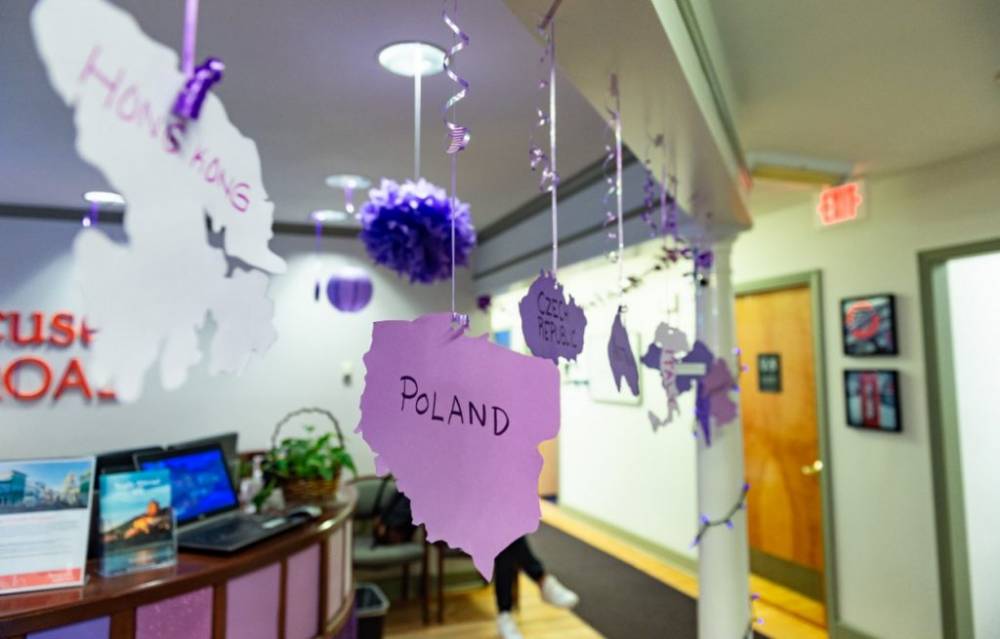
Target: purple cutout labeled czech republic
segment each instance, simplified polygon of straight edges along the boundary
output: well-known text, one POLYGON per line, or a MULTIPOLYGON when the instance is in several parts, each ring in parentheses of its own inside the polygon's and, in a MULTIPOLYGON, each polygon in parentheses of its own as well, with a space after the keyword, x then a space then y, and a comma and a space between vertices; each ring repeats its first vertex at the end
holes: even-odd
POLYGON ((496 555, 516 539, 537 529, 541 514, 536 488, 542 465, 538 444, 557 435, 560 421, 559 371, 547 361, 513 352, 482 337, 471 338, 452 328, 451 313, 426 315, 413 321, 382 321, 374 323, 371 348, 363 358, 367 369, 361 403, 361 420, 357 430, 374 452, 377 474, 393 473, 400 490, 411 499, 414 523, 425 524, 429 541, 441 540, 470 554, 477 569, 489 581, 496 555))
POLYGON ((582 352, 587 321, 582 308, 577 305, 571 295, 567 301, 562 287, 551 273, 544 272, 532 283, 526 295, 519 303, 522 328, 526 343, 535 356, 558 363, 558 358, 562 357, 568 360, 574 360, 582 352))

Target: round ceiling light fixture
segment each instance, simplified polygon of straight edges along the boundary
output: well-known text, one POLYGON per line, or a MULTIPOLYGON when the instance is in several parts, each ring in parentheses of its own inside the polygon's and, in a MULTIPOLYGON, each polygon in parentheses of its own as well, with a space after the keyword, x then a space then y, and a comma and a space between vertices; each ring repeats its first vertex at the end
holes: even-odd
POLYGON ((317 210, 310 213, 309 217, 314 223, 321 224, 326 224, 347 222, 352 217, 345 211, 325 209, 323 210, 317 210))
POLYGON ((445 51, 436 45, 417 41, 410 41, 390 44, 379 50, 377 56, 379 64, 392 73, 408 77, 434 75, 442 72, 444 68, 445 51))
POLYGON ((344 189, 357 190, 371 187, 371 181, 362 176, 349 174, 338 174, 329 176, 325 180, 326 185, 335 189, 344 189))
POLYGON ((125 202, 124 198, 119 193, 104 191, 88 191, 83 194, 83 199, 89 203, 101 205, 124 206, 125 202))

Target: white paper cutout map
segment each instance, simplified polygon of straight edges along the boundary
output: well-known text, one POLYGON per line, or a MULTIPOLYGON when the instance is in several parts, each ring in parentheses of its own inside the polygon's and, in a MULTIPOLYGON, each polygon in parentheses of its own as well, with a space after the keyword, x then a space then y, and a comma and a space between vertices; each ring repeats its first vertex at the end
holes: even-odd
POLYGON ((128 203, 123 225, 129 242, 119 245, 96 229, 82 230, 74 245, 76 269, 88 320, 101 334, 92 347, 92 369, 99 385, 111 384, 122 402, 138 399, 146 373, 158 360, 162 385, 169 390, 184 384, 190 368, 203 358, 198 336, 210 315, 215 327, 210 346, 209 372, 240 372, 253 353, 264 352, 274 341, 273 304, 267 293, 269 274, 284 272, 286 263, 269 249, 274 207, 264 190, 256 144, 236 130, 217 96, 208 95, 198 122, 183 122, 169 113, 184 80, 175 51, 145 36, 132 16, 104 0, 39 0, 31 15, 35 42, 55 90, 74 111, 77 151, 83 159, 97 168, 128 203), (205 225, 206 214, 215 233, 222 233, 221 249, 209 246, 205 225), (254 269, 229 268, 227 254, 254 269))

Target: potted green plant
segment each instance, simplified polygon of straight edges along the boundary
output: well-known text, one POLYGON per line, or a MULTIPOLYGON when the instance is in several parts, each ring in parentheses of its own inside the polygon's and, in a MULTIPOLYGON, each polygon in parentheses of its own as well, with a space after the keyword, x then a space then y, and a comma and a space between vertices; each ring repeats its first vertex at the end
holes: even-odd
POLYGON ((259 508, 276 486, 280 487, 287 502, 331 503, 335 500, 341 475, 344 467, 356 475, 356 469, 353 459, 346 449, 338 421, 328 410, 317 408, 304 408, 290 413, 279 421, 272 436, 272 446, 263 459, 262 468, 268 480, 266 487, 254 500, 259 508), (279 438, 282 428, 292 420, 303 415, 317 415, 327 418, 333 425, 333 430, 318 434, 315 426, 311 424, 304 425, 305 436, 279 438))

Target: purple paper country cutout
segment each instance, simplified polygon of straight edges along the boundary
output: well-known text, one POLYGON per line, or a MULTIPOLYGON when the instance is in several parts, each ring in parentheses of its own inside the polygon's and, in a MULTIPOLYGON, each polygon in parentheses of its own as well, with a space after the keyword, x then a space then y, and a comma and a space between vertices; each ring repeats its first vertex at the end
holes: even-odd
POLYGON ((712 365, 708 372, 699 383, 699 390, 697 403, 696 414, 706 440, 706 445, 711 445, 711 432, 710 428, 711 418, 714 418, 717 426, 722 426, 731 422, 735 419, 738 413, 738 406, 729 398, 729 393, 735 386, 735 381, 725 360, 719 357, 712 365))
POLYGON ((558 363, 558 358, 562 357, 568 360, 574 360, 582 352, 584 341, 584 334, 587 321, 582 308, 576 305, 571 295, 567 301, 563 293, 563 288, 550 273, 543 272, 533 283, 519 305, 522 328, 526 343, 534 355, 558 363))
POLYGON ((653 342, 648 347, 646 353, 641 357, 640 362, 648 368, 655 370, 659 370, 661 354, 661 348, 653 342))
MULTIPOLYGON (((697 340, 694 344, 691 351, 681 360, 681 364, 688 365, 701 365, 703 371, 707 371, 715 357, 711 351, 701 340, 697 340)), ((678 375, 677 384, 678 390, 682 393, 689 391, 692 387, 693 382, 700 378, 704 373, 691 374, 681 371, 678 375)))
POLYGON ((648 414, 654 432, 671 423, 679 411, 678 399, 680 394, 677 384, 678 367, 679 361, 678 355, 683 352, 687 352, 690 348, 687 336, 684 332, 665 323, 661 323, 656 329, 654 339, 659 349, 659 360, 655 369, 661 373, 662 384, 667 398, 667 415, 661 419, 651 410, 648 414))
POLYGON ((557 435, 560 421, 559 369, 541 359, 520 354, 491 342, 484 336, 472 338, 452 329, 451 313, 427 315, 412 321, 382 321, 374 323, 371 348, 364 358, 367 370, 361 404, 361 420, 357 430, 376 454, 375 465, 377 474, 394 473, 400 490, 411 499, 414 523, 425 524, 429 542, 441 540, 470 554, 478 570, 488 581, 492 576, 495 556, 520 536, 536 530, 541 516, 536 488, 542 465, 538 444, 557 435))
POLYGON ((639 375, 637 366, 628 333, 622 321, 622 310, 620 306, 614 320, 608 345, 608 355, 612 373, 617 389, 621 392, 621 383, 623 379, 627 382, 629 389, 634 396, 639 396, 639 375))
MULTIPOLYGON (((716 359, 713 353, 702 341, 698 340, 687 354, 677 362, 674 380, 678 396, 691 390, 695 381, 699 381, 695 403, 695 415, 707 445, 711 445, 711 421, 714 417, 717 426, 722 426, 732 422, 738 416, 738 405, 729 398, 729 391, 736 388, 736 383, 725 360, 720 358, 716 359)), ((651 344, 641 361, 643 365, 664 374, 664 384, 667 388, 667 375, 664 365, 664 349, 658 344, 651 344)), ((666 425, 672 419, 672 411, 661 421, 654 413, 650 412, 649 415, 654 431, 666 425)), ((668 401, 668 410, 671 406, 671 390, 667 389, 668 401)), ((657 332, 658 338, 660 334, 659 328, 657 332)))

